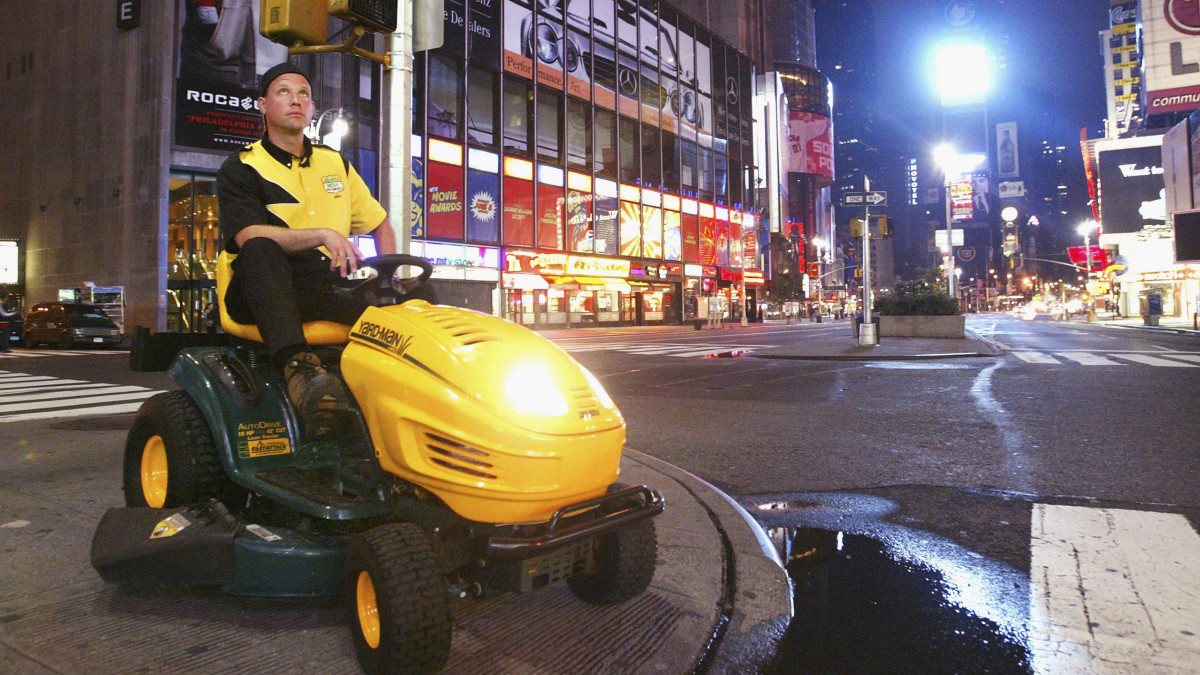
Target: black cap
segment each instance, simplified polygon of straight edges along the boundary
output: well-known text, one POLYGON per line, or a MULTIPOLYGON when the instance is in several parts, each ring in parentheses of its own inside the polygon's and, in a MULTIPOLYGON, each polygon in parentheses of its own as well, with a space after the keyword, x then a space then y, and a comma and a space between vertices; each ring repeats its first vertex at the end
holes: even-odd
POLYGON ((285 61, 269 68, 261 77, 260 82, 260 96, 265 97, 269 87, 272 82, 279 77, 285 74, 297 74, 309 80, 307 73, 303 70, 290 62, 285 61))

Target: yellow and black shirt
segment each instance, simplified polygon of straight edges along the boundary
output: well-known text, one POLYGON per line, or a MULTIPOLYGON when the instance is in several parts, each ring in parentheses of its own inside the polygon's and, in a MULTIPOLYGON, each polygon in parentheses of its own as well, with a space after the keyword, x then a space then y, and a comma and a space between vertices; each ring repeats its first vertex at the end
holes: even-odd
MULTIPOLYGON (((219 222, 226 251, 235 255, 239 248, 233 238, 244 227, 261 224, 294 228, 330 228, 345 235, 370 233, 383 221, 387 214, 355 170, 337 151, 322 145, 313 145, 306 138, 304 156, 297 157, 273 144, 265 135, 262 140, 246 146, 226 160, 217 174, 217 193, 219 205, 219 222)), ((300 256, 328 255, 323 247, 300 256)))

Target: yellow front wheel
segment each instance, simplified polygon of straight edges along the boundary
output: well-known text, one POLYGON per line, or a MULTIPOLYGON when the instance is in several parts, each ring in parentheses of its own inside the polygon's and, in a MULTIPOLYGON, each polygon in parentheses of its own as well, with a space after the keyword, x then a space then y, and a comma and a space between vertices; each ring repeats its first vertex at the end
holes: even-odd
POLYGON ((377 527, 356 536, 351 542, 347 558, 347 596, 350 606, 353 640, 361 666, 368 675, 436 672, 442 669, 449 657, 452 628, 447 590, 431 537, 418 526, 408 523, 395 523, 377 527))
POLYGON ((213 436, 199 407, 184 390, 155 394, 143 403, 135 418, 126 441, 123 477, 126 505, 133 507, 172 508, 213 498, 221 500, 227 507, 234 508, 244 505, 246 492, 235 485, 223 470, 213 436))
POLYGON ((168 489, 168 463, 164 441, 160 435, 152 435, 146 442, 142 451, 141 472, 141 485, 144 499, 147 505, 152 508, 163 508, 165 503, 168 489))

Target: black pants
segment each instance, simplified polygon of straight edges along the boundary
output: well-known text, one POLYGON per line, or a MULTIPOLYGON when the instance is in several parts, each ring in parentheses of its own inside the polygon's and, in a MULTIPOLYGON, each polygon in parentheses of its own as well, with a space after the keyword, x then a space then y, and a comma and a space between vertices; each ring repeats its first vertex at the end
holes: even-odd
POLYGON ((256 324, 272 356, 277 357, 282 351, 293 352, 305 344, 302 327, 304 321, 326 320, 352 325, 368 306, 332 293, 331 288, 339 274, 329 269, 330 260, 316 250, 289 257, 275 241, 261 236, 247 240, 233 263, 233 275, 225 298, 226 310, 234 321, 245 324, 256 324))

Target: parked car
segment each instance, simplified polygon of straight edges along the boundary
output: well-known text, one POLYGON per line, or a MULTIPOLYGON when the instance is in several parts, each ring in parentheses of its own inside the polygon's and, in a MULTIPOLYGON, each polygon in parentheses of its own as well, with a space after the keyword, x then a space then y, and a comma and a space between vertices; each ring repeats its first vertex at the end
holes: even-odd
POLYGON ((55 344, 64 349, 85 345, 97 345, 116 346, 122 343, 122 335, 119 326, 99 307, 87 304, 50 302, 37 304, 31 308, 25 318, 22 337, 26 347, 33 347, 42 343, 55 344))
MULTIPOLYGON (((14 316, 6 318, 0 318, 0 329, 7 328, 10 346, 20 344, 24 325, 23 320, 18 310, 14 316)), ((4 334, 1 330, 0 334, 4 334)))

